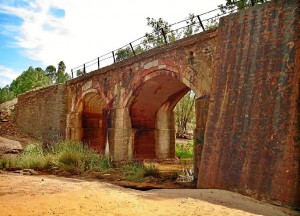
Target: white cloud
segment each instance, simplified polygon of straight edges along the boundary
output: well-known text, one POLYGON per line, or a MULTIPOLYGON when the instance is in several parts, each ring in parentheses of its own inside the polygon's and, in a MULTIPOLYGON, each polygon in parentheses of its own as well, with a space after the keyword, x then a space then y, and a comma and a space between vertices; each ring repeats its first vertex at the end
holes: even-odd
POLYGON ((16 78, 20 75, 20 72, 15 71, 12 69, 4 67, 6 66, 0 65, 0 87, 3 87, 11 83, 12 80, 16 78))
POLYGON ((148 29, 146 25, 146 17, 150 17, 157 18, 161 17, 170 23, 178 21, 188 16, 188 12, 197 14, 208 11, 217 7, 217 5, 224 2, 224 0, 212 0, 203 2, 196 0, 180 0, 166 1, 154 0, 150 1, 132 0, 123 1, 121 0, 110 1, 88 0, 31 0, 28 7, 14 7, 0 4, 0 10, 3 12, 16 15, 24 20, 22 24, 18 29, 19 34, 15 35, 16 45, 25 50, 24 54, 31 59, 41 61, 44 66, 51 64, 57 64, 59 61, 64 60, 69 69, 124 45, 143 35, 148 29), (65 17, 61 18, 57 18, 49 13, 49 8, 57 8, 65 10, 65 17))

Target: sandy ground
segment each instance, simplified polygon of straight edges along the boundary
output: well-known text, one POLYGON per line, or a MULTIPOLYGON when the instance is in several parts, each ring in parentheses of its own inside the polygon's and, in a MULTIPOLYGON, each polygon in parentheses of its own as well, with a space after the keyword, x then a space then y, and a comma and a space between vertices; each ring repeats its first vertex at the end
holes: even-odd
POLYGON ((95 216, 108 215, 128 215, 133 216, 138 215, 149 216, 153 215, 157 216, 162 215, 180 216, 197 215, 271 215, 286 215, 287 209, 280 208, 270 205, 261 203, 248 197, 226 191, 218 190, 175 189, 169 189, 142 191, 127 189, 102 182, 81 180, 52 176, 25 176, 20 174, 8 173, 0 173, 0 216, 10 216, 34 215, 38 216, 53 215, 68 215, 75 216, 79 215, 86 216, 91 215, 95 216))

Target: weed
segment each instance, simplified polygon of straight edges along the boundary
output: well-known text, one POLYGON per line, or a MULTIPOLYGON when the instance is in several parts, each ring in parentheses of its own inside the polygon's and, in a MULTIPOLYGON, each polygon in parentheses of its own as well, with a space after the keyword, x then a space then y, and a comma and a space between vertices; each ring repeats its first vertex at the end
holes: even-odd
POLYGON ((160 174, 158 170, 155 165, 156 164, 149 163, 151 164, 144 164, 141 162, 133 162, 123 165, 121 168, 122 171, 125 179, 128 180, 138 182, 142 182, 144 179, 144 177, 148 177, 153 176, 151 177, 159 178, 160 176, 160 174))
POLYGON ((0 157, 0 169, 5 169, 13 167, 17 166, 16 165, 16 160, 17 162, 16 158, 9 156, 2 156, 4 157, 0 157))
POLYGON ((144 164, 144 177, 149 177, 151 176, 156 178, 160 178, 161 176, 158 169, 157 168, 155 164, 151 163, 149 164, 144 164))

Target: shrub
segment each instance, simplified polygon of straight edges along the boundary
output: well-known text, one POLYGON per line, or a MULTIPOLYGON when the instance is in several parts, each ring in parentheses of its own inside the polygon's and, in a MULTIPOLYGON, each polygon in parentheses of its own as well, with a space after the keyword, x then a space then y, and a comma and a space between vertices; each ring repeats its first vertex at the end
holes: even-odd
POLYGON ((184 159, 189 158, 193 158, 193 142, 188 142, 187 144, 183 144, 179 143, 176 144, 176 155, 178 158, 182 158, 184 159))

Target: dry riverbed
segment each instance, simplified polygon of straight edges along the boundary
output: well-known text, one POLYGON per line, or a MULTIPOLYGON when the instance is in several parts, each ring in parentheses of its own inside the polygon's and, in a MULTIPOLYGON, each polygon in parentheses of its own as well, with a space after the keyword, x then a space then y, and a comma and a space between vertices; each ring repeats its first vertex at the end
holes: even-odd
POLYGON ((148 216, 170 215, 174 216, 203 215, 268 215, 272 216, 281 215, 297 215, 297 213, 285 208, 281 208, 271 205, 262 203, 251 198, 227 191, 217 190, 177 189, 166 189, 143 191, 128 189, 95 180, 82 180, 46 175, 30 176, 12 173, 2 172, 0 175, 0 216, 19 216, 32 215, 36 216, 57 215, 85 216, 92 215, 121 215, 133 216, 138 215, 148 216))

